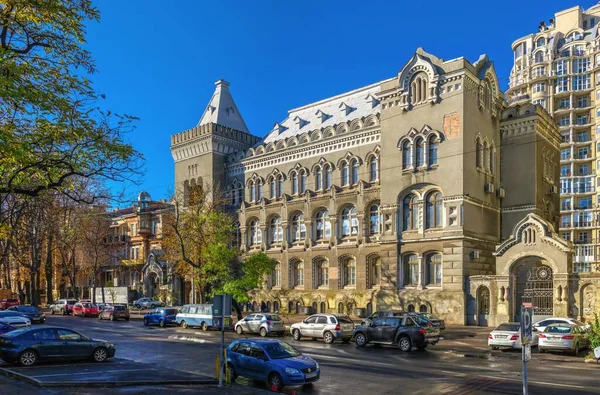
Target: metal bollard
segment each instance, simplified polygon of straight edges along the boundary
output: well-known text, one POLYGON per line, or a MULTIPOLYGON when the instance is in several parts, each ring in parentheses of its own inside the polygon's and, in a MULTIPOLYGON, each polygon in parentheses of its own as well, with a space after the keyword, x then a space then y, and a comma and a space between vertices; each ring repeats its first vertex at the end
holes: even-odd
POLYGON ((216 367, 216 380, 219 380, 220 378, 221 368, 220 361, 220 357, 217 353, 216 358, 216 363, 215 361, 216 367))

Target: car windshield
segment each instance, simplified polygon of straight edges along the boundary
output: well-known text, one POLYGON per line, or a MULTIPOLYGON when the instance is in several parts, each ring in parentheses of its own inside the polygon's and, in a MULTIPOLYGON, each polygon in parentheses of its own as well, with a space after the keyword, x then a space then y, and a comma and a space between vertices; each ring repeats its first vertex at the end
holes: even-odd
POLYGON ((567 326, 548 326, 545 330, 546 333, 570 333, 571 329, 571 327, 567 326))
POLYGON ((265 316, 267 320, 276 321, 281 321, 281 318, 277 315, 267 314, 265 316))
POLYGON ((354 322, 347 316, 336 316, 339 323, 344 323, 348 324, 348 323, 352 324, 354 322))
POLYGON ((414 319, 415 323, 416 322, 420 325, 427 325, 429 322, 429 320, 422 317, 423 316, 417 315, 415 315, 410 317, 414 319))
POLYGON ((506 323, 502 324, 495 329, 496 331, 500 331, 517 332, 520 330, 520 325, 518 324, 513 324, 506 323))
POLYGON ((20 307, 19 307, 18 311, 27 312, 38 312, 39 310, 34 306, 22 306, 20 307))
POLYGON ((282 342, 283 343, 269 343, 264 345, 265 350, 271 359, 278 359, 291 358, 296 357, 302 354, 290 345, 282 342))

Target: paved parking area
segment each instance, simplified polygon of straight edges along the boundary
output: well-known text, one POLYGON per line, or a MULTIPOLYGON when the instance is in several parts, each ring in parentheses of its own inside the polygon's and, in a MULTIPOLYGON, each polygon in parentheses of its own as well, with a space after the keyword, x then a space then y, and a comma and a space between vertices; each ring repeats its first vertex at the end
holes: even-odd
POLYGON ((102 363, 85 362, 61 364, 42 364, 31 367, 22 367, 4 364, 0 366, 0 374, 11 377, 42 387, 66 387, 82 385, 87 386, 124 386, 143 385, 212 384, 216 382, 213 378, 158 366, 151 364, 145 364, 122 359, 112 359, 102 363))

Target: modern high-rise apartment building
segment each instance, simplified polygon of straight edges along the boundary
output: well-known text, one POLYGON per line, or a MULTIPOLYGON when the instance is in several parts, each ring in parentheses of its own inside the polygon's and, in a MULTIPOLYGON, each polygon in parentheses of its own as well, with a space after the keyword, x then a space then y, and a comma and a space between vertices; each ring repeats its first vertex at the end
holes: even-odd
POLYGON ((514 65, 511 72, 507 97, 510 104, 521 104, 528 102, 541 105, 552 115, 559 126, 562 138, 560 156, 560 184, 557 188, 560 194, 561 216, 559 222, 560 237, 575 243, 574 272, 592 272, 600 254, 600 223, 598 217, 600 213, 600 177, 600 90, 600 3, 586 10, 577 6, 556 13, 554 18, 540 23, 536 32, 516 40, 512 45, 514 53, 514 65))

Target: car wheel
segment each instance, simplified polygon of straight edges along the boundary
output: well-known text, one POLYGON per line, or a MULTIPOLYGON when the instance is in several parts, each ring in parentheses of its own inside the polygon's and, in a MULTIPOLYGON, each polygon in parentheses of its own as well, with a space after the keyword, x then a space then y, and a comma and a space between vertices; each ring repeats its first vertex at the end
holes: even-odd
POLYGON ((575 346, 574 354, 576 357, 579 356, 580 346, 579 348, 579 344, 578 342, 575 346))
POLYGON ((238 325, 236 328, 236 332, 239 336, 240 335, 243 333, 243 327, 242 329, 241 325, 238 325))
POLYGON ((102 347, 95 349, 92 357, 95 362, 102 362, 106 360, 108 356, 108 353, 106 349, 102 347))
POLYGON ((20 366, 31 366, 35 365, 38 359, 37 353, 31 350, 25 350, 19 354, 18 361, 20 366))
POLYGON ((418 345, 417 348, 418 350, 422 351, 426 349, 427 348, 427 344, 420 344, 422 345, 418 345))
POLYGON ((323 336, 324 342, 327 344, 331 344, 333 343, 335 339, 332 333, 330 332, 325 332, 323 336))
POLYGON ((404 336, 400 338, 398 345, 401 351, 405 352, 409 352, 412 348, 412 344, 410 338, 406 336, 404 336))
POLYGON ((149 324, 149 322, 147 318, 144 318, 143 322, 145 326, 148 326, 149 324))
POLYGON ((272 391, 278 392, 282 390, 284 386, 281 376, 277 373, 274 372, 269 375, 268 381, 269 387, 270 387, 272 391))
POLYGON ((181 327, 184 329, 188 328, 188 325, 186 321, 184 320, 182 321, 181 322, 181 327))
POLYGON ((299 341, 302 337, 300 330, 296 329, 292 332, 293 338, 294 340, 299 341))
POLYGON ((234 366, 230 363, 228 363, 227 366, 229 370, 229 375, 231 383, 232 382, 234 382, 237 378, 238 377, 234 366))
POLYGON ((164 320, 160 320, 159 323, 159 327, 164 328, 165 324, 164 320))
POLYGON ((357 333, 359 334, 355 335, 355 343, 357 347, 364 347, 367 343, 366 336, 362 333, 357 333))
POLYGON ((207 326, 206 322, 202 322, 201 327, 201 328, 203 331, 207 331, 208 329, 208 324, 207 326))
POLYGON ((266 328, 262 327, 264 328, 260 328, 259 332, 262 337, 266 337, 267 336, 267 332, 266 328))

